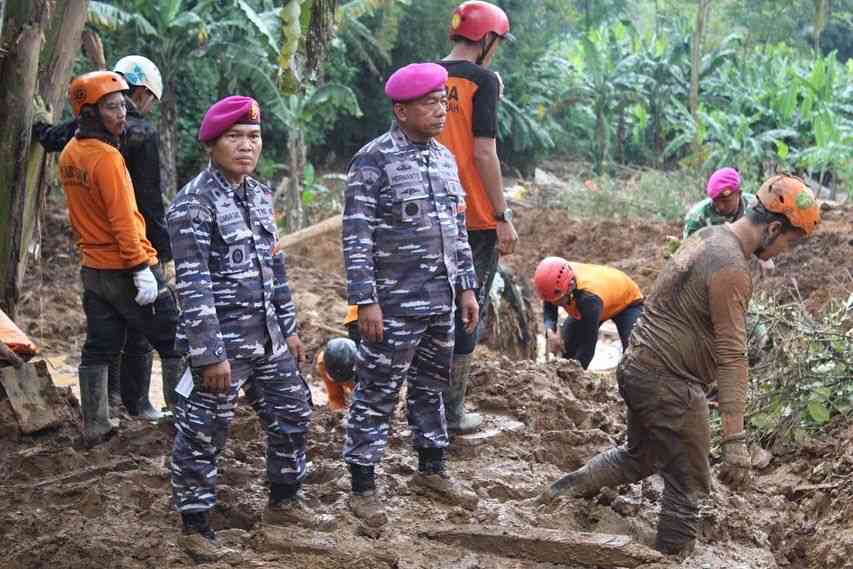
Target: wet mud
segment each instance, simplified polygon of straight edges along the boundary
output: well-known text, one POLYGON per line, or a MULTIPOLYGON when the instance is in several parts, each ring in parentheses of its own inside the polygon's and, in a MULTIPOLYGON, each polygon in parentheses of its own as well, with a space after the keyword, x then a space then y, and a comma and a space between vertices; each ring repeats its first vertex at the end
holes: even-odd
MULTIPOLYGON (((263 524, 260 517, 267 500, 263 434, 250 407, 242 399, 219 465, 218 503, 211 518, 221 541, 239 552, 237 558, 210 563, 204 567, 418 569, 534 569, 583 567, 565 558, 544 559, 511 538, 584 532, 629 536, 638 546, 652 546, 662 487, 659 477, 606 491, 591 499, 560 498, 544 506, 534 499, 548 483, 601 451, 624 441, 625 416, 612 371, 586 372, 571 361, 514 361, 486 346, 476 352, 468 404, 487 416, 483 432, 454 438, 448 466, 452 475, 466 481, 480 497, 476 509, 440 502, 418 492, 410 483, 417 466, 402 406, 396 412, 393 433, 377 479, 390 521, 380 533, 363 528, 348 509, 349 475, 342 461, 343 416, 318 403, 314 411, 309 447, 310 472, 304 487, 305 499, 315 510, 336 516, 339 525, 332 534, 263 524), (500 546, 484 547, 484 532, 505 528, 500 546)), ((170 424, 154 425, 126 417, 118 434, 102 446, 86 450, 80 445, 79 407, 69 387, 62 388, 74 418, 58 430, 34 436, 18 435, 7 401, 0 401, 0 553, 3 569, 163 568, 199 566, 177 545, 181 523, 172 506, 167 465, 174 433, 170 424)), ((736 494, 718 483, 702 511, 702 533, 695 552, 686 559, 664 558, 637 565, 646 568, 744 569, 775 568, 841 569, 853 566, 853 426, 838 419, 821 435, 790 451, 775 451, 750 490, 736 494)), ((532 275, 537 259, 550 254, 618 266, 648 291, 662 265, 664 237, 678 234, 678 226, 637 221, 581 221, 554 210, 525 210, 518 214, 523 251, 505 261, 518 275, 532 275)), ((64 356, 73 368, 84 333, 75 255, 68 245, 67 224, 53 209, 48 214, 44 256, 31 273, 21 319, 48 356, 64 356)), ((332 235, 289 253, 289 273, 299 312, 301 336, 311 357, 341 326, 345 309, 344 283, 337 237, 332 235)), ((801 297, 815 307, 853 292, 843 270, 849 271, 851 212, 844 209, 827 222, 815 239, 781 262, 767 287, 796 280, 801 297)), ((303 369, 320 404, 322 388, 307 363, 303 369)), ((550 543, 547 554, 562 550, 550 543)))

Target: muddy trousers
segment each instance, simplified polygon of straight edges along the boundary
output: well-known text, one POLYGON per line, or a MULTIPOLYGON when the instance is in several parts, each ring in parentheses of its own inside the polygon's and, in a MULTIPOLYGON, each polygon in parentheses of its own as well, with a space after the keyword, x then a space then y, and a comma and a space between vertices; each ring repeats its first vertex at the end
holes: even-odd
POLYGON ((224 448, 241 387, 258 416, 267 436, 266 462, 268 479, 272 483, 296 485, 305 477, 306 441, 312 406, 310 391, 290 354, 286 352, 275 356, 265 356, 255 359, 231 359, 231 388, 227 394, 215 395, 202 391, 200 375, 193 369, 194 387, 188 398, 178 394, 175 412, 177 432, 172 454, 171 475, 173 494, 177 510, 181 512, 194 512, 208 510, 214 506, 217 477, 217 457, 224 448))
POLYGON ((710 466, 708 460, 710 441, 708 406, 703 390, 698 386, 673 378, 635 369, 624 369, 620 366, 617 372, 620 393, 627 404, 627 441, 624 446, 609 450, 595 457, 584 467, 578 471, 574 487, 576 495, 591 495, 601 488, 637 482, 654 473, 660 474, 665 483, 657 532, 656 546, 659 551, 675 553, 690 545, 697 535, 699 522, 699 502, 710 493, 710 466))
MULTIPOLYGON (((490 291, 498 269, 499 254, 497 248, 497 230, 472 230, 468 233, 477 281, 479 286, 475 292, 480 309, 479 318, 481 324, 487 313, 490 300, 490 291)), ((456 333, 454 343, 454 354, 463 355, 472 354, 479 339, 479 333, 480 325, 470 334, 465 331, 461 318, 461 312, 456 310, 455 325, 456 333)))
POLYGON ((407 382, 407 414, 414 448, 446 448, 448 444, 444 399, 449 383, 454 334, 453 312, 423 317, 384 317, 384 337, 382 343, 372 343, 362 337, 356 362, 357 381, 347 419, 344 459, 349 464, 372 466, 381 462, 388 439, 391 420, 403 384, 407 382))
POLYGON ((134 299, 137 293, 132 273, 128 271, 94 269, 86 267, 81 268, 81 277, 83 285, 83 307, 86 317, 87 333, 81 356, 81 364, 87 366, 109 366, 125 348, 126 330, 133 330, 156 349, 162 359, 183 357, 175 348, 175 336, 178 314, 177 303, 171 290, 166 287, 159 266, 154 266, 152 270, 157 280, 160 293, 155 302, 146 306, 139 306, 134 299))

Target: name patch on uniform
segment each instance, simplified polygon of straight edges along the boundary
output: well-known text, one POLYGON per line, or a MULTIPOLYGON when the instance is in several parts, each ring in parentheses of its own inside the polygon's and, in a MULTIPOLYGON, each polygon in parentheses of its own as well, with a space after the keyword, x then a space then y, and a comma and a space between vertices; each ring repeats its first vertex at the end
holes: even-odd
POLYGON ((400 161, 387 165, 385 169, 390 187, 391 186, 415 182, 419 182, 422 178, 420 170, 412 164, 404 161, 400 161))

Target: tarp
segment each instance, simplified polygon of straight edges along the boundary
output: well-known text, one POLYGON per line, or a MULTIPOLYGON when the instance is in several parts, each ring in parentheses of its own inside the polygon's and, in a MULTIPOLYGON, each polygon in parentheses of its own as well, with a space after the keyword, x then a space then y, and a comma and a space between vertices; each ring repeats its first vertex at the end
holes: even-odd
POLYGON ((4 343, 14 352, 18 354, 25 360, 36 354, 38 350, 34 343, 23 332, 1 309, 0 312, 0 340, 4 343))

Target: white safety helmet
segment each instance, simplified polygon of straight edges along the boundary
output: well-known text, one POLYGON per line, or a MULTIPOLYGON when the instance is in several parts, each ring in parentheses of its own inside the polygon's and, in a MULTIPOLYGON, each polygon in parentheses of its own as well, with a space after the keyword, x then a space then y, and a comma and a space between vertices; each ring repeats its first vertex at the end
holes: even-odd
POLYGON ((146 57, 137 55, 130 55, 122 58, 115 64, 114 71, 123 75, 127 82, 132 86, 145 86, 154 94, 158 101, 162 98, 163 84, 161 74, 156 65, 146 57))

